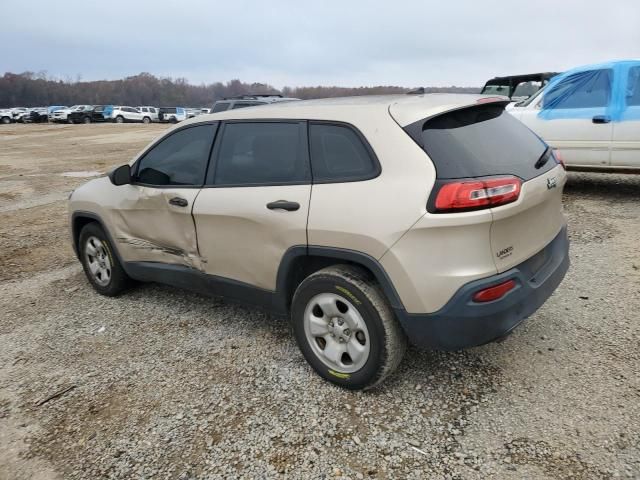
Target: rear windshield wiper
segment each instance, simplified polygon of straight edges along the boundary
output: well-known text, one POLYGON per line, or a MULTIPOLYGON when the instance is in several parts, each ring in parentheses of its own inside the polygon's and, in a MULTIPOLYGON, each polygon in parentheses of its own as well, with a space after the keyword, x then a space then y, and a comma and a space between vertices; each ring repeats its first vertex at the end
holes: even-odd
POLYGON ((543 167, 548 161, 551 156, 551 150, 548 146, 542 155, 536 162, 534 166, 537 170, 543 167))

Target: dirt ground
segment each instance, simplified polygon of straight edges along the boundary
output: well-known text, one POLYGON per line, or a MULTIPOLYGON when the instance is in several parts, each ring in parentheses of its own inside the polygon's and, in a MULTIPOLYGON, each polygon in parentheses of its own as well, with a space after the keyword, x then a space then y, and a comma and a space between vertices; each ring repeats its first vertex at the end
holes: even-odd
POLYGON ((565 207, 569 222, 572 266, 564 282, 546 304, 503 342, 450 354, 410 349, 397 373, 377 390, 353 394, 329 385, 313 374, 297 350, 286 321, 246 308, 157 285, 143 285, 116 299, 100 297, 88 286, 70 247, 65 201, 70 191, 87 180, 84 176, 125 162, 167 127, 160 125, 0 125, 0 480, 130 478, 346 478, 551 479, 640 478, 640 176, 571 173, 565 192, 565 207))

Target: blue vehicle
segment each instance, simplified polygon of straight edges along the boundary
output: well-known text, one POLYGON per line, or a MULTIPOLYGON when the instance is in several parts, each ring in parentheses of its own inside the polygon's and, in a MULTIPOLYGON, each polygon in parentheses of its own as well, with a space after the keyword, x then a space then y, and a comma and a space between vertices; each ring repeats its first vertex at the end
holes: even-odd
POLYGON ((591 171, 640 171, 640 60, 624 60, 578 67, 555 76, 546 87, 532 97, 508 110, 513 115, 524 123, 556 150, 569 168, 591 171))

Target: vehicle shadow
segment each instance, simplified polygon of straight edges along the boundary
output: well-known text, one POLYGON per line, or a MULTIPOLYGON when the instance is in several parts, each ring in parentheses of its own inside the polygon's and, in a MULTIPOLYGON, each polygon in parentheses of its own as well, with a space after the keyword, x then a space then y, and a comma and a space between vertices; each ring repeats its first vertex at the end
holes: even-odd
POLYGON ((597 199, 612 200, 631 200, 640 199, 640 174, 618 174, 596 173, 569 172, 567 183, 564 190, 565 195, 572 198, 576 195, 597 199))

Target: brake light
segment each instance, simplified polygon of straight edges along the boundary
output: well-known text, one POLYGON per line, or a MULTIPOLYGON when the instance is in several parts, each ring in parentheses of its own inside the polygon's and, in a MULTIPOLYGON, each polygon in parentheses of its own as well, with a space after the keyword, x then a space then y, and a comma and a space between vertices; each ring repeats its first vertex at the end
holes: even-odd
POLYGON ((566 166, 561 153, 559 150, 556 149, 552 151, 553 155, 557 162, 557 163, 561 165, 566 172, 566 166))
POLYGON ((454 181, 441 185, 435 200, 435 208, 437 212, 445 212, 465 210, 473 210, 493 207, 513 202, 518 199, 521 189, 521 180, 516 177, 511 176, 478 180, 454 181))
POLYGON ((516 286, 516 282, 513 280, 509 280, 503 283, 487 288, 483 289, 477 292, 473 296, 473 301, 479 303, 487 302, 491 301, 496 300, 502 297, 516 286))

